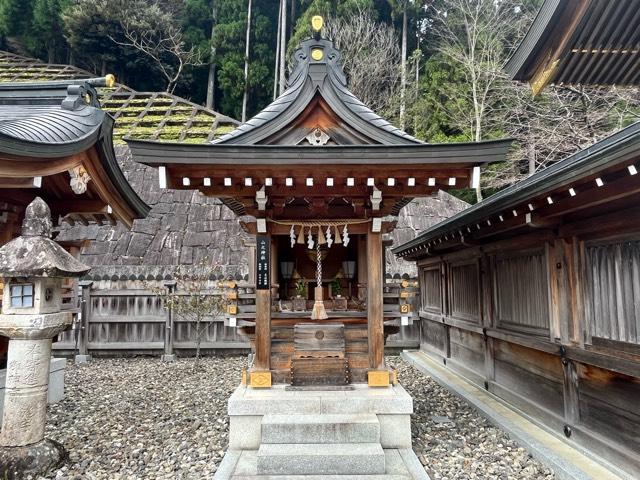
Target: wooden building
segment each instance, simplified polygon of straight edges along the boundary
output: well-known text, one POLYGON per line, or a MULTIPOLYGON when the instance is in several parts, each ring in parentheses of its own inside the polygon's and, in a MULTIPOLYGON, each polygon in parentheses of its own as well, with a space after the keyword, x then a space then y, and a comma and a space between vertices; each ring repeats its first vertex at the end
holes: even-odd
POLYGON ((238 319, 254 345, 255 355, 249 381, 252 386, 268 386, 274 383, 308 384, 366 382, 388 386, 390 377, 383 361, 384 340, 391 327, 383 307, 383 235, 393 229, 399 210, 413 198, 431 195, 439 189, 468 186, 479 177, 479 165, 504 159, 510 141, 494 141, 471 144, 428 145, 421 142, 389 124, 365 106, 348 89, 338 52, 330 41, 318 38, 304 41, 294 55, 294 63, 286 91, 268 107, 234 131, 207 145, 189 145, 161 142, 128 140, 135 160, 158 169, 161 187, 201 190, 204 194, 219 198, 239 216, 244 229, 256 237, 256 312, 238 319), (309 285, 298 290, 303 298, 310 291, 309 304, 296 297, 293 285, 309 285), (337 292, 348 292, 352 294, 337 298, 337 292))
POLYGON ((639 11, 640 3, 636 0, 545 0, 534 21, 519 46, 505 66, 506 71, 512 79, 529 82, 535 95, 549 84, 575 85, 579 84, 633 86, 640 82, 640 61, 637 53, 640 48, 640 37, 637 33, 640 25, 639 11))
POLYGON ((76 223, 115 224, 118 220, 130 227, 135 219, 145 217, 149 209, 130 186, 120 168, 114 154, 112 142, 113 119, 100 108, 95 87, 107 84, 109 78, 88 80, 69 80, 35 83, 0 83, 0 246, 18 235, 26 207, 37 197, 42 198, 49 206, 55 220, 76 223))
POLYGON ((462 375, 574 441, 592 449, 638 477, 640 467, 640 281, 640 124, 635 124, 502 191, 424 232, 418 238, 393 250, 395 254, 418 262, 421 288, 422 350, 462 375))
MULTIPOLYGON (((640 123, 636 123, 496 194, 422 233, 414 240, 394 249, 395 254, 418 263, 421 292, 421 349, 455 371, 513 405, 568 439, 596 452, 636 478, 640 475, 640 286, 640 123)), ((638 86, 640 75, 638 61, 640 17, 638 0, 545 0, 531 27, 505 67, 512 79, 530 82, 535 95, 549 84, 569 85, 638 86)))

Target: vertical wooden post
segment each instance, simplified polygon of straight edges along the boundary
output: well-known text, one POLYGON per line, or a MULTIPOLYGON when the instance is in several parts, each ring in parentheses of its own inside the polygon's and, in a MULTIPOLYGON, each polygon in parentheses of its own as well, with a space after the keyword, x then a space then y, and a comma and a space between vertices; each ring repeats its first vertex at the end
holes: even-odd
POLYGON ((273 267, 270 263, 271 237, 260 234, 257 238, 257 259, 256 296, 255 339, 255 354, 253 367, 250 373, 250 386, 256 388, 270 387, 272 382, 270 368, 271 340, 271 279, 269 270, 273 267))
MULTIPOLYGON (((166 311, 164 341, 164 353, 161 360, 167 362, 175 360, 174 349, 173 351, 174 336, 174 320, 171 305, 168 305, 166 311)), ((170 296, 176 287, 177 282, 174 280, 164 282, 164 285, 167 289, 170 296)))
POLYGON ((270 370, 270 350, 271 344, 270 327, 271 299, 270 290, 256 290, 256 317, 255 340, 255 351, 254 369, 259 370, 270 370))
POLYGON ((80 312, 81 318, 78 326, 77 339, 77 345, 78 353, 75 358, 75 363, 85 363, 90 360, 90 356, 88 352, 88 344, 89 328, 91 309, 91 287, 93 283, 92 281, 82 281, 78 283, 81 288, 81 299, 80 312))
POLYGON ((367 254, 369 265, 368 271, 367 292, 368 328, 369 356, 369 365, 371 369, 384 369, 383 297, 382 274, 382 233, 369 232, 367 238, 367 254))
POLYGON ((563 356, 562 360, 563 368, 563 391, 564 417, 566 424, 570 426, 576 424, 579 420, 580 413, 579 396, 579 380, 575 365, 572 361, 563 356))
POLYGON ((479 261, 479 294, 481 310, 482 325, 485 332, 484 338, 485 342, 484 347, 485 383, 485 387, 488 391, 490 385, 495 379, 495 349, 494 340, 486 335, 486 329, 493 327, 494 323, 493 316, 493 281, 491 267, 491 263, 486 255, 483 254, 479 261))
MULTIPOLYGON (((358 248, 357 251, 357 284, 366 285, 368 281, 368 264, 366 243, 367 243, 366 237, 362 235, 356 236, 358 248)), ((366 297, 364 288, 361 289, 356 286, 357 296, 360 300, 365 300, 366 297)))

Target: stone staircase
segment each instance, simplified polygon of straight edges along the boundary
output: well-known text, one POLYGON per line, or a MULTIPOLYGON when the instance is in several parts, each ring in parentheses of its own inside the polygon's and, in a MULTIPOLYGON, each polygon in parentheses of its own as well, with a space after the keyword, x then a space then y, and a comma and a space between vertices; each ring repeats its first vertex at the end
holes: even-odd
POLYGON ((262 418, 261 431, 261 444, 255 455, 244 455, 244 466, 241 458, 232 480, 298 480, 327 479, 343 480, 347 479, 378 480, 408 480, 412 478, 405 466, 397 450, 383 450, 380 441, 380 424, 375 414, 309 414, 273 415, 267 414, 262 418))

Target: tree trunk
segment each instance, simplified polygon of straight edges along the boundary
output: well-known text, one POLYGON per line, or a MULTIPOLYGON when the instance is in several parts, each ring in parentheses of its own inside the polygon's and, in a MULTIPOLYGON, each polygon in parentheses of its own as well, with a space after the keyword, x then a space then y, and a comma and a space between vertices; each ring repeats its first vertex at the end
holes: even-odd
POLYGON ((279 6, 278 20, 277 37, 277 43, 275 55, 274 80, 274 84, 273 97, 274 101, 277 98, 279 89, 279 71, 280 51, 281 31, 282 25, 281 21, 282 15, 282 1, 280 1, 279 6))
POLYGON ((289 23, 289 38, 293 37, 294 31, 294 27, 296 12, 296 0, 291 0, 290 16, 289 23))
POLYGON ((242 123, 246 122, 247 112, 247 105, 249 86, 249 64, 250 42, 251 25, 252 7, 252 0, 248 0, 248 5, 247 16, 246 39, 245 49, 244 78, 244 91, 242 107, 242 123))
POLYGON ((279 76, 279 93, 281 96, 284 92, 286 85, 285 72, 286 44, 286 26, 287 22, 286 17, 286 0, 281 0, 281 22, 280 53, 279 76))
POLYGON ((215 71, 216 49, 214 43, 214 37, 217 18, 216 0, 213 0, 212 13, 212 24, 210 38, 211 46, 209 64, 207 86, 206 107, 213 110, 215 106, 215 71))
POLYGON ((400 107, 400 127, 403 131, 405 128, 406 91, 407 75, 406 76, 407 69, 407 25, 408 21, 407 16, 407 6, 405 2, 403 10, 402 46, 401 78, 400 107))

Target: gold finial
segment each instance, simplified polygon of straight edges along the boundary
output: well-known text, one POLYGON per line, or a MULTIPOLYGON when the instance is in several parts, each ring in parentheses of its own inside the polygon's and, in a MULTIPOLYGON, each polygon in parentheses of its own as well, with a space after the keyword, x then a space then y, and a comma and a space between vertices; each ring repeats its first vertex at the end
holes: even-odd
POLYGON ((106 87, 112 88, 115 84, 116 80, 114 75, 112 74, 107 74, 105 77, 105 83, 106 87))
POLYGON ((324 24, 324 22, 323 17, 319 15, 314 15, 316 16, 313 16, 311 21, 313 30, 316 32, 320 32, 324 24))

